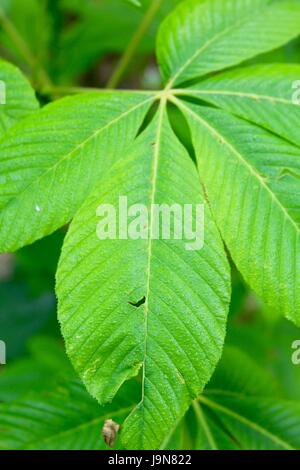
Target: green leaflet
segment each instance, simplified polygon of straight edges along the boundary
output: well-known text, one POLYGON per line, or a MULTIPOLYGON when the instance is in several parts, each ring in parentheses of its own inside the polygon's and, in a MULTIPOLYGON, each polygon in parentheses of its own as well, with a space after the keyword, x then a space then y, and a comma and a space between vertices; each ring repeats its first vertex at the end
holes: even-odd
POLYGON ((0 60, 0 134, 0 138, 4 135, 7 130, 17 122, 38 109, 39 105, 34 93, 28 81, 16 67, 4 61, 0 60))
POLYGON ((238 268, 252 288, 258 293, 269 306, 297 324, 300 325, 300 252, 299 248, 300 238, 300 197, 300 149, 288 143, 260 128, 230 115, 223 111, 206 108, 180 102, 175 99, 187 118, 191 128, 199 164, 199 170, 204 182, 212 208, 223 237, 238 268))
POLYGON ((292 101, 296 91, 294 87, 300 76, 300 65, 294 64, 271 64, 246 67, 223 73, 202 81, 189 89, 182 89, 179 93, 193 96, 211 103, 223 109, 260 125, 272 131, 300 146, 299 124, 300 120, 300 106, 292 101))
POLYGON ((99 240, 96 234, 97 222, 96 209, 100 204, 107 203, 118 206, 119 195, 128 196, 128 204, 143 204, 150 209, 149 234, 153 223, 151 204, 200 204, 204 200, 194 164, 171 130, 163 102, 155 119, 126 153, 126 159, 115 167, 75 216, 65 242, 57 276, 57 291, 59 302, 59 317, 69 356, 91 394, 102 403, 111 400, 122 383, 142 370, 143 377, 140 403, 124 424, 123 439, 126 448, 158 448, 183 415, 193 398, 199 394, 210 377, 220 357, 225 333, 226 316, 229 298, 229 270, 221 241, 206 204, 205 245, 201 251, 186 251, 185 240, 99 240), (143 297, 145 302, 134 306, 143 297))
POLYGON ((162 25, 159 32, 157 46, 158 60, 164 80, 168 82, 169 88, 191 79, 200 77, 240 63, 257 55, 279 47, 299 34, 300 14, 300 4, 296 1, 246 0, 188 0, 178 6, 162 25))
POLYGON ((128 92, 100 93, 93 92, 83 95, 64 99, 47 106, 12 129, 1 142, 0 173, 0 252, 13 251, 50 233, 70 221, 76 211, 96 183, 115 160, 122 157, 122 149, 133 140, 154 98, 153 94, 128 92))

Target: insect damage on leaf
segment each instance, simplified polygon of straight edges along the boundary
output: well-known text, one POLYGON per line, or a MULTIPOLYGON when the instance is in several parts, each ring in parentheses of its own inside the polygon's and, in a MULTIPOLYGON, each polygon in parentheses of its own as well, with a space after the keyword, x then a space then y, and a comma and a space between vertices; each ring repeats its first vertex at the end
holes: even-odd
POLYGON ((143 298, 136 302, 129 301, 128 303, 133 306, 137 308, 138 308, 144 304, 145 304, 146 299, 145 295, 143 298))

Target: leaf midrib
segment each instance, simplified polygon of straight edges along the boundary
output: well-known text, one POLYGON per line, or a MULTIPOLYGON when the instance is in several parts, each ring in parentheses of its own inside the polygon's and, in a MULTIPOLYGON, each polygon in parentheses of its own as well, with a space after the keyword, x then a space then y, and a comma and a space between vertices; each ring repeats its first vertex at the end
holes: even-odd
POLYGON ((174 89, 173 92, 176 95, 185 95, 189 96, 200 95, 206 95, 237 96, 243 98, 247 98, 255 100, 253 101, 262 100, 269 101, 273 104, 278 103, 289 105, 295 107, 297 106, 290 100, 283 98, 276 97, 262 94, 249 93, 245 92, 238 92, 227 90, 213 90, 215 89, 207 90, 209 89, 201 90, 203 89, 174 89))
POLYGON ((218 450, 218 447, 208 423, 202 410, 200 403, 196 399, 192 404, 196 417, 200 427, 202 428, 204 433, 211 448, 211 450, 218 450))
POLYGON ((158 122, 154 152, 153 162, 152 169, 152 175, 150 201, 151 207, 149 232, 148 245, 147 272, 146 270, 147 278, 147 284, 145 298, 145 306, 144 306, 146 322, 145 325, 144 355, 143 364, 142 387, 142 397, 141 402, 143 413, 144 411, 144 406, 143 406, 145 391, 145 384, 146 366, 145 366, 147 354, 148 323, 149 298, 150 290, 151 267, 152 251, 152 237, 154 214, 154 207, 157 183, 157 179, 159 158, 160 145, 161 141, 161 134, 164 115, 166 105, 167 101, 166 97, 162 97, 160 103, 158 122))

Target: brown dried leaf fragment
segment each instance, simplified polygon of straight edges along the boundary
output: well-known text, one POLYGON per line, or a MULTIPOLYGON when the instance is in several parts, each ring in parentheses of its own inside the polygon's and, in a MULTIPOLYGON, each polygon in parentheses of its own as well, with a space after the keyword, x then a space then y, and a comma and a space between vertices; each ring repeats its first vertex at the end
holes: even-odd
POLYGON ((106 420, 102 429, 102 435, 105 442, 108 446, 112 448, 114 446, 120 426, 119 424, 110 419, 109 419, 107 420, 106 420))

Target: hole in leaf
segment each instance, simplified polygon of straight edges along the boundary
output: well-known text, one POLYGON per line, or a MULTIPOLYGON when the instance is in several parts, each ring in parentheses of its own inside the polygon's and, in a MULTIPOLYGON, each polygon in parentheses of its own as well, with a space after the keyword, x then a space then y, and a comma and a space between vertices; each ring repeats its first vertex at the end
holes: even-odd
POLYGON ((138 308, 142 305, 145 304, 146 299, 145 295, 143 298, 136 302, 133 302, 129 301, 128 303, 133 306, 137 308, 138 308))

